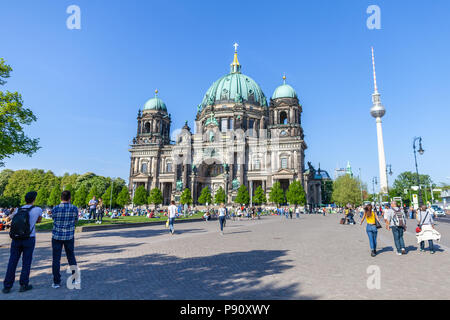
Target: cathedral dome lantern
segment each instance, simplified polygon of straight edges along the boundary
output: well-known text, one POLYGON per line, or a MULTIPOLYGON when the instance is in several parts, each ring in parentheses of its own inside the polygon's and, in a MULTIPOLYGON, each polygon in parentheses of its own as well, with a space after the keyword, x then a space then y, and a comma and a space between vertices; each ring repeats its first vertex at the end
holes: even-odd
POLYGON ((155 90, 155 97, 150 99, 144 104, 143 111, 150 110, 161 111, 163 111, 167 112, 167 108, 165 104, 158 96, 158 90, 155 90))
POLYGON ((215 104, 226 103, 247 103, 259 106, 267 106, 267 100, 260 86, 250 77, 241 73, 241 66, 239 63, 237 56, 237 44, 235 44, 235 50, 234 59, 231 65, 230 73, 222 77, 213 83, 206 93, 201 104, 201 108, 215 104))

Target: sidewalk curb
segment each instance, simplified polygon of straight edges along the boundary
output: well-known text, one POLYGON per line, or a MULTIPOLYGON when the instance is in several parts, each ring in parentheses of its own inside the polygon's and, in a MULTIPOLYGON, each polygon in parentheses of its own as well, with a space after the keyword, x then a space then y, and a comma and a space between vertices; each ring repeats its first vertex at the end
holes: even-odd
MULTIPOLYGON (((144 227, 148 226, 157 225, 165 225, 167 220, 163 220, 165 221, 157 221, 149 222, 135 223, 113 224, 100 226, 86 226, 76 227, 75 233, 82 232, 89 232, 106 230, 110 230, 119 229, 144 227)), ((194 219, 175 220, 175 224, 182 223, 194 222, 205 221, 201 218, 196 218, 194 219)))

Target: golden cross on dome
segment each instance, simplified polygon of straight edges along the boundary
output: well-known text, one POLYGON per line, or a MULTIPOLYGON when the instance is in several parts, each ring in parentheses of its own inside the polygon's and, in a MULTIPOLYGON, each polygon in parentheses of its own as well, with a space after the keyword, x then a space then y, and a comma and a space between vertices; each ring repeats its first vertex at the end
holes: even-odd
POLYGON ((236 43, 233 45, 235 49, 235 52, 237 52, 237 47, 240 46, 236 43))

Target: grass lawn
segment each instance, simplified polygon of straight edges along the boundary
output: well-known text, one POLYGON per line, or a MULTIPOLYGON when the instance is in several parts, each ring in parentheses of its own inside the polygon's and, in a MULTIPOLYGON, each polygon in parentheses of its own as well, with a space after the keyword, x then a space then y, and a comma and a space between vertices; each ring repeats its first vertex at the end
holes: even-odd
MULTIPOLYGON (((157 218, 148 218, 145 216, 126 216, 124 217, 120 217, 116 219, 112 219, 108 217, 104 217, 102 221, 102 225, 121 224, 128 224, 148 222, 166 221, 167 217, 162 216, 157 218)), ((36 229, 41 231, 48 230, 52 230, 53 226, 53 219, 42 219, 42 222, 36 225, 36 229)), ((96 221, 83 220, 79 220, 76 227, 83 226, 100 226, 94 222, 96 221)), ((176 219, 178 220, 193 219, 202 217, 203 213, 199 212, 195 214, 186 218, 181 217, 176 219)))

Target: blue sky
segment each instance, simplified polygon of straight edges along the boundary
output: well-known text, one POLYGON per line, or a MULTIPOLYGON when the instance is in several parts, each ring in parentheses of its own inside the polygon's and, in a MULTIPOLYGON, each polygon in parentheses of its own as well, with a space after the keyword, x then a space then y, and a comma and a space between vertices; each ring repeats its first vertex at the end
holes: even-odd
POLYGON ((40 138, 42 148, 33 157, 15 156, 7 160, 6 169, 34 168, 51 169, 57 174, 92 171, 98 174, 128 179, 129 169, 129 143, 135 135, 137 110, 158 90, 173 117, 172 130, 183 126, 186 119, 192 128, 197 107, 210 84, 228 72, 233 56, 233 42, 239 42, 239 58, 243 72, 257 81, 267 97, 271 96, 285 72, 289 84, 295 88, 304 107, 302 119, 307 143, 306 160, 327 170, 332 176, 336 166, 345 166, 349 160, 356 174, 361 167, 362 179, 371 187, 371 178, 378 175, 378 162, 375 121, 369 114, 373 89, 370 46, 374 46, 379 90, 387 112, 383 120, 386 160, 394 172, 390 182, 401 172, 414 169, 412 142, 414 136, 422 136, 425 153, 419 157, 419 172, 430 174, 434 181, 450 183, 449 146, 450 52, 450 4, 449 0, 415 1, 346 0, 338 1, 152 1, 48 0, 44 1, 0 0, 0 54, 15 70, 4 89, 21 92, 26 105, 38 116, 38 121, 26 129, 28 134, 40 138), (67 7, 73 3, 81 7, 81 30, 70 30, 66 28, 67 7), (366 27, 367 7, 373 4, 380 6, 382 30, 370 30, 366 27))

